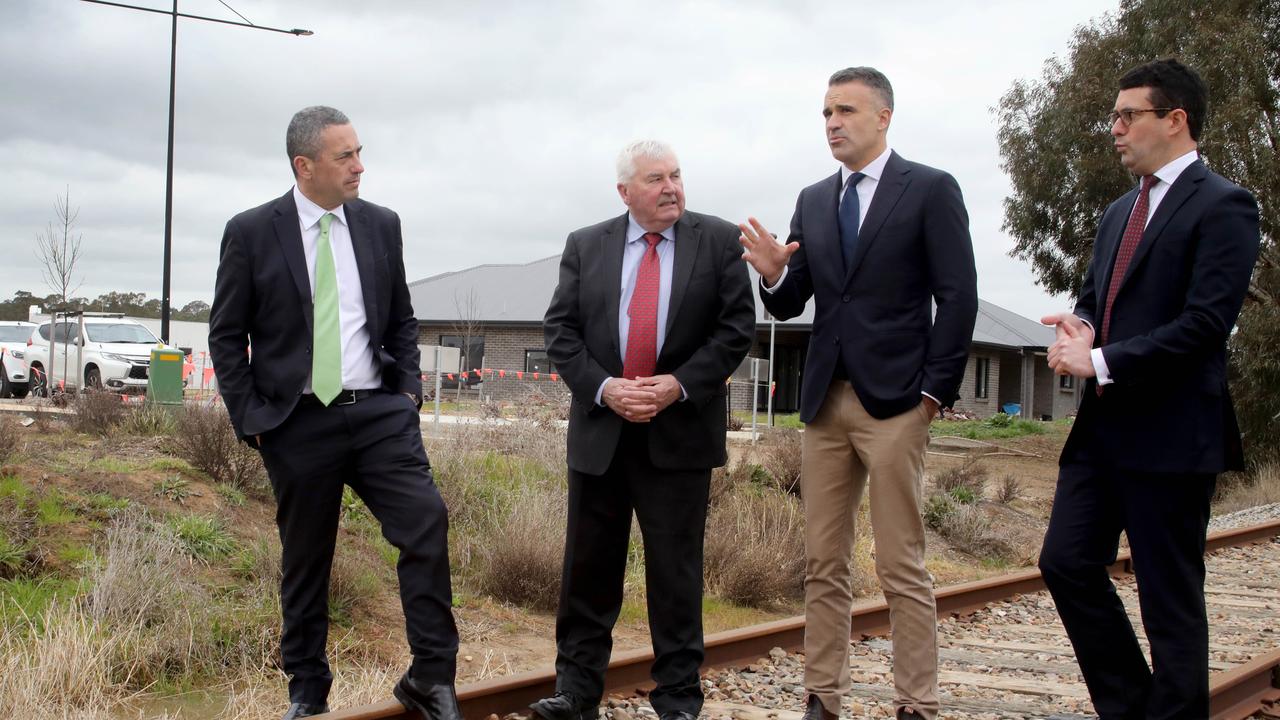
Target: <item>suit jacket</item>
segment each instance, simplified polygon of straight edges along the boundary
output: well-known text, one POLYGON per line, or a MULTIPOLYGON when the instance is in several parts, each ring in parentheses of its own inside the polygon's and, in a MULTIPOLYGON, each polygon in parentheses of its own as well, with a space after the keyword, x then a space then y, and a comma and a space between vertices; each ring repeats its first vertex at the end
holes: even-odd
MULTIPOLYGON (((1079 414, 1062 453, 1062 461, 1095 461, 1130 470, 1173 473, 1217 473, 1227 469, 1244 469, 1239 429, 1226 384, 1226 342, 1240 310, 1260 245, 1257 203, 1247 191, 1212 172, 1198 160, 1184 170, 1170 187, 1151 217, 1113 301, 1108 343, 1101 349, 1113 382, 1097 397, 1095 379, 1088 380, 1079 414)), ((1094 347, 1099 347, 1103 308, 1117 251, 1138 193, 1137 187, 1108 206, 1100 222, 1092 256, 1075 314, 1097 328, 1094 347)))
MULTIPOLYGON (((708 469, 725 464, 726 380, 740 364, 754 340, 755 314, 749 277, 741 257, 738 227, 713 216, 686 211, 676 224, 675 253, 665 339, 657 360, 656 374, 673 374, 689 395, 661 411, 649 424, 650 459, 656 467, 674 469, 708 469)), ((628 219, 625 215, 570 233, 559 266, 559 280, 543 323, 548 356, 572 392, 567 442, 569 467, 596 476, 608 470, 625 420, 606 407, 595 404, 596 392, 607 377, 622 377, 623 361, 619 345, 619 312, 622 266, 628 219)))
MULTIPOLYGON (((210 318, 209 346, 220 390, 236 431, 242 439, 266 432, 282 423, 294 408, 311 372, 313 302, 296 205, 291 191, 280 198, 234 216, 225 226, 210 318)), ((343 204, 360 277, 372 353, 379 363, 384 389, 421 395, 417 322, 412 309, 404 273, 400 220, 393 211, 360 199, 343 204)))
POLYGON ((840 364, 868 413, 883 420, 919 405, 924 391, 947 407, 955 401, 965 368, 977 311, 976 275, 967 215, 958 184, 948 173, 904 159, 895 152, 890 155, 860 229, 858 243, 848 272, 844 270, 837 216, 841 183, 840 172, 802 190, 792 219, 789 240, 801 244, 790 260, 786 277, 773 294, 761 289, 762 302, 773 316, 785 320, 800 314, 811 296, 815 300, 815 312, 801 391, 800 420, 810 422, 817 414, 840 364))

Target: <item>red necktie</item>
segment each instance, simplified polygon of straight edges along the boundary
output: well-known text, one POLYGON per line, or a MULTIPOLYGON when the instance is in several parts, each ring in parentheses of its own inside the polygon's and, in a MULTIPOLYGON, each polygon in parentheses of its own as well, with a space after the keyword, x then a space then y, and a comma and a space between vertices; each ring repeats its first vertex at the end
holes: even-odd
POLYGON ((1148 215, 1149 199, 1149 192, 1159 178, 1149 175, 1142 178, 1141 190, 1123 234, 1121 243, 1118 249, 1107 293, 1101 327, 1100 344, 1106 344, 1109 336, 1109 328, 1114 300, 1126 272, 1144 232, 1148 215))
POLYGON ((656 368, 657 346, 657 320, 660 285, 660 263, 656 248, 663 237, 657 233, 646 233, 642 238, 649 244, 638 268, 635 285, 628 308, 629 324, 626 354, 624 360, 623 377, 627 379, 652 376, 656 368))

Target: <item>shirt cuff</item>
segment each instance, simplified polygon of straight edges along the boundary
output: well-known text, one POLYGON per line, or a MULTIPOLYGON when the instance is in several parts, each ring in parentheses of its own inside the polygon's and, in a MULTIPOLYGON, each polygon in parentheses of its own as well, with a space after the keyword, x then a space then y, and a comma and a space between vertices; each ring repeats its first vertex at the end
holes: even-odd
POLYGON ((784 266, 782 273, 776 283, 772 286, 766 285, 763 277, 761 277, 761 287, 767 292, 771 294, 775 292, 785 279, 788 272, 788 266, 784 266))
POLYGON ((680 388, 681 392, 681 396, 680 401, 682 402, 688 400, 688 394, 682 383, 681 384, 677 379, 677 383, 680 388))
POLYGON ((928 398, 932 400, 941 408, 941 404, 939 400, 935 397, 927 392, 921 391, 921 395, 928 398))
POLYGON ((1097 384, 1100 386, 1111 384, 1115 381, 1110 377, 1109 369, 1107 365, 1101 348, 1093 348, 1091 351, 1091 357, 1096 376, 1097 384))
POLYGON ((608 376, 600 385, 595 396, 595 402, 597 406, 604 407, 603 396, 603 392, 608 382, 614 378, 608 376))

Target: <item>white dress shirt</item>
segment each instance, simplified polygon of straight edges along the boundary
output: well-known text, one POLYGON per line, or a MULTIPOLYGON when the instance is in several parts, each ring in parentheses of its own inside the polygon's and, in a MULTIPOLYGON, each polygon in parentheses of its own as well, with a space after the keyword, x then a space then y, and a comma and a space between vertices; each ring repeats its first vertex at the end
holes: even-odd
MULTIPOLYGON (((316 280, 316 260, 320 234, 319 220, 326 213, 332 213, 336 219, 330 223, 329 239, 332 250, 338 288, 340 330, 342 354, 342 389, 373 389, 381 386, 380 368, 373 353, 367 322, 361 282, 349 228, 342 205, 330 210, 326 210, 310 200, 295 185, 293 193, 298 212, 302 240, 313 300, 316 280)), ((311 382, 309 377, 303 392, 312 393, 311 382)))
MULTIPOLYGON (((1193 150, 1175 159, 1156 171, 1154 175, 1158 180, 1150 189, 1148 195, 1148 211, 1144 230, 1154 215, 1159 204, 1182 172, 1199 158, 1198 150, 1193 150)), ((1091 359, 1094 367, 1098 385, 1107 385, 1113 382, 1101 347, 1091 349, 1091 359)), ((1103 298, 1103 308, 1105 312, 1106 298, 1103 298)))
MULTIPOLYGON (((628 212, 628 223, 622 264, 619 311, 619 344, 620 354, 625 360, 630 326, 629 306, 634 293, 640 265, 649 244, 643 237, 647 232, 628 212)), ((660 277, 656 323, 656 356, 660 354, 664 343, 672 284, 676 236, 674 224, 660 233, 664 237, 656 246, 660 267, 660 277)), ((606 378, 599 387, 596 396, 596 403, 603 406, 603 391, 610 378, 606 378)), ((687 398, 682 386, 682 395, 687 398)))

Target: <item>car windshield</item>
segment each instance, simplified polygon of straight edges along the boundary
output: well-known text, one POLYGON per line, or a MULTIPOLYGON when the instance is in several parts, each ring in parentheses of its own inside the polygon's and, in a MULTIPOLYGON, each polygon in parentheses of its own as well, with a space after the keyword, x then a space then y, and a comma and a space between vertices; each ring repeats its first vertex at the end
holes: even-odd
POLYGON ((106 324, 93 323, 85 325, 89 341, 103 343, 154 343, 158 340, 146 327, 130 323, 106 324))
POLYGON ((32 326, 0 326, 0 342, 24 342, 30 337, 32 330, 32 326))

